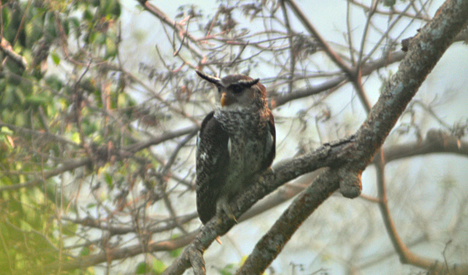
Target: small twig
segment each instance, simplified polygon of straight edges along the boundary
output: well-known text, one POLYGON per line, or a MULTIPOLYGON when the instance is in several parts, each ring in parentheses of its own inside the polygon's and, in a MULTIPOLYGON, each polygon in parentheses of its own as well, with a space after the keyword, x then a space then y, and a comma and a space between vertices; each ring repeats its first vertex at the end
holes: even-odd
POLYGON ((442 253, 444 260, 446 271, 451 272, 448 270, 450 270, 446 256, 446 251, 448 247, 452 242, 452 240, 449 240, 445 245, 444 249, 442 253))
POLYGON ((328 44, 326 41, 309 21, 305 15, 302 11, 293 0, 283 0, 286 1, 298 18, 309 32, 317 41, 320 45, 320 46, 335 64, 340 68, 348 75, 353 75, 353 71, 336 53, 328 44))
POLYGON ((5 38, 1 37, 0 48, 0 49, 6 56, 10 58, 18 65, 24 70, 26 70, 28 65, 27 61, 24 57, 20 55, 15 52, 10 44, 5 38))
POLYGON ((186 31, 184 32, 182 32, 182 37, 180 45, 176 52, 174 52, 173 56, 177 56, 182 48, 184 44, 185 40, 187 36, 186 34, 188 33, 190 22, 190 18, 192 17, 189 17, 189 19, 187 21, 186 31))
POLYGON ((290 52, 290 67, 288 87, 288 93, 291 93, 293 90, 293 83, 295 71, 296 59, 296 54, 294 50, 293 32, 289 21, 289 17, 287 11, 284 1, 285 0, 281 0, 281 9, 282 9, 285 22, 285 25, 288 32, 288 36, 290 52))

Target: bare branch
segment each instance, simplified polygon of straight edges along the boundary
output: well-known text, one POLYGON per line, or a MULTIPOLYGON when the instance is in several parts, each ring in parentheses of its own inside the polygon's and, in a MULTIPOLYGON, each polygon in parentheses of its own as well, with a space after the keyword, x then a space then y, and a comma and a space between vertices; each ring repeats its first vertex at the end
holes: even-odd
POLYGON ((299 19, 309 32, 319 43, 331 60, 348 75, 353 75, 354 73, 350 67, 344 62, 328 44, 326 41, 309 21, 302 11, 293 0, 285 0, 290 7, 296 15, 298 19, 299 19))
POLYGON ((60 269, 61 270, 70 270, 92 266, 101 263, 116 260, 138 255, 142 253, 147 252, 170 251, 185 246, 191 242, 193 238, 200 231, 196 230, 182 237, 174 239, 150 243, 145 247, 143 247, 139 244, 113 250, 106 251, 99 254, 80 258, 60 264, 56 263, 49 266, 45 267, 46 270, 53 271, 60 269))
MULTIPOLYGON (((231 207, 236 217, 238 217, 248 209, 256 202, 283 184, 301 175, 315 170, 322 167, 334 165, 346 161, 346 157, 341 154, 345 149, 350 147, 354 142, 352 137, 350 138, 341 140, 330 144, 326 144, 313 152, 286 162, 283 162, 273 167, 274 171, 263 176, 264 182, 255 184, 249 187, 238 199, 231 203, 231 207)), ((204 226, 199 234, 191 245, 187 247, 181 255, 177 259, 163 274, 182 274, 184 270, 190 267, 192 251, 203 251, 207 249, 218 235, 224 235, 234 225, 234 221, 223 215, 222 219, 223 223, 221 224, 217 222, 218 217, 215 217, 204 226)))
MULTIPOLYGON (((411 41, 410 50, 408 54, 400 65, 399 70, 389 83, 368 117, 358 132, 355 145, 348 148, 343 154, 348 156, 351 162, 337 169, 330 169, 316 179, 310 187, 293 202, 267 233, 257 244, 254 250, 236 274, 261 274, 282 249, 301 223, 324 201, 339 187, 343 189, 343 181, 359 181, 360 174, 370 161, 372 157, 379 149, 386 137, 425 78, 457 35, 468 22, 468 1, 447 1, 439 10, 433 21, 425 26, 420 32, 418 36, 411 41)), ((430 269, 435 266, 437 272, 442 265, 434 261, 420 258, 406 252, 403 262, 430 269)), ((468 266, 457 267, 456 273, 463 274, 467 272, 468 266)))
POLYGON ((28 64, 25 58, 15 52, 14 51, 10 44, 5 38, 1 37, 0 48, 1 51, 12 60, 19 66, 24 70, 27 68, 28 64))
MULTIPOLYGON (((66 171, 70 171, 80 167, 93 164, 91 158, 84 158, 84 159, 65 162, 64 165, 59 168, 44 172, 37 176, 37 178, 28 182, 20 184, 4 186, 0 187, 0 192, 16 190, 35 186, 54 176, 61 174, 66 171)), ((184 129, 168 132, 157 137, 128 146, 117 152, 110 152, 112 154, 116 154, 120 157, 129 157, 139 151, 170 139, 198 131, 198 126, 193 126, 184 129)), ((106 148, 101 148, 98 153, 100 153, 100 158, 109 161, 110 159, 109 153, 106 148)), ((33 131, 16 127, 11 128, 15 130, 34 133, 33 131)), ((49 133, 39 133, 48 136, 54 136, 49 133)), ((65 140, 59 139, 60 141, 65 142, 65 140)), ((8 124, 4 126, 10 127, 8 124)))

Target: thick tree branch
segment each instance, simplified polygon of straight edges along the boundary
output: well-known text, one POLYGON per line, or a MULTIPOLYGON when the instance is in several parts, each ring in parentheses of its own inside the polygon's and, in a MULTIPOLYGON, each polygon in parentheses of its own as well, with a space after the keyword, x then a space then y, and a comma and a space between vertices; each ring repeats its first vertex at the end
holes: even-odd
MULTIPOLYGON (((352 161, 337 169, 330 169, 316 179, 312 185, 303 192, 283 214, 264 237, 259 241, 252 253, 238 272, 238 274, 261 274, 278 254, 302 222, 324 201, 338 188, 339 183, 342 189, 343 181, 359 180, 359 176, 362 171, 370 162, 374 155, 380 147, 411 99, 416 93, 421 84, 456 36, 468 22, 468 1, 446 1, 438 11, 433 21, 425 26, 415 38, 411 40, 408 54, 400 65, 399 70, 388 84, 366 120, 357 133, 357 138, 354 146, 347 148, 348 152, 342 152, 352 161)), ((426 261, 426 259, 407 257, 403 262, 411 263, 417 266, 423 266, 427 268, 427 263, 438 265, 435 261, 426 261)), ((468 270, 465 266, 458 268, 464 275, 468 270)))
MULTIPOLYGON (((460 140, 441 131, 435 130, 431 130, 427 135, 428 137, 421 143, 412 143, 401 145, 390 146, 384 149, 386 156, 387 162, 409 157, 423 155, 427 154, 452 153, 463 156, 468 156, 468 143, 460 140), (439 138, 429 138, 436 133, 439 138)), ((177 226, 173 222, 165 226, 148 227, 139 232, 134 227, 121 227, 115 226, 93 219, 88 218, 76 220, 65 218, 62 219, 85 226, 102 229, 108 231, 110 235, 119 235, 132 233, 147 234, 153 234, 173 229, 177 226)), ((305 189, 299 187, 283 196, 278 195, 268 200, 264 200, 254 207, 242 215, 238 221, 241 222, 259 214, 290 199, 305 189)), ((71 270, 75 268, 85 268, 94 265, 106 262, 107 258, 98 255, 98 257, 81 258, 60 264, 54 264, 52 269, 71 270)), ((140 254, 144 251, 130 247, 113 250, 107 252, 108 257, 117 260, 128 251, 132 251, 132 256, 140 254)), ((189 239, 182 237, 184 242, 174 240, 172 249, 182 248, 194 240, 198 236, 192 231, 189 239)), ((162 246, 150 243, 145 251, 168 251, 162 246)), ((179 217, 179 223, 184 223, 191 220, 197 216, 195 212, 195 214, 179 217)), ((281 170, 282 164, 274 167, 277 174, 281 170)), ((289 167, 293 167, 295 164, 286 164, 291 161, 282 162, 289 167)), ((315 177, 308 180, 312 181, 315 177)))
MULTIPOLYGON (((275 167, 275 172, 264 177, 266 181, 251 187, 248 192, 233 203, 236 216, 244 212, 255 202, 279 186, 298 176, 325 166, 335 166, 359 159, 361 161, 360 157, 353 158, 351 153, 358 155, 356 150, 358 144, 355 144, 354 139, 350 139, 344 142, 332 145, 325 145, 315 152, 292 160, 275 167)), ((233 225, 227 220, 221 225, 211 221, 201 232, 192 244, 188 247, 177 261, 165 272, 169 274, 181 274, 186 268, 193 266, 196 274, 202 274, 204 270, 203 253, 217 235, 225 234, 233 225)), ((134 246, 111 250, 75 261, 54 266, 57 268, 70 270, 79 267, 85 267, 108 261, 151 251, 165 251, 184 246, 195 238, 196 232, 192 232, 189 239, 184 237, 183 242, 177 238, 177 242, 171 240, 164 246, 144 246, 140 244, 138 249, 134 246), (169 243, 172 249, 167 249, 169 243)), ((358 180, 361 167, 356 172, 349 164, 341 168, 332 168, 331 170, 337 172, 327 176, 330 171, 321 176, 326 178, 319 180, 327 184, 321 185, 314 185, 314 189, 303 192, 311 195, 306 201, 311 200, 312 205, 309 209, 295 209, 301 211, 299 215, 307 217, 317 206, 329 196, 330 188, 336 190, 339 182, 348 177, 351 182, 358 180), (327 182, 331 180, 332 184, 327 182)), ((168 133, 150 140, 131 145, 123 149, 133 153, 163 141, 196 131, 198 127, 194 126, 168 133)), ((365 63, 362 69, 364 74, 369 73, 380 67, 388 65, 390 60, 400 61, 406 54, 399 52, 388 57, 386 56, 379 61, 365 63)), ((335 82, 326 82, 322 91, 335 87, 349 80, 346 76, 335 78, 335 82)), ((294 99, 311 95, 310 89, 302 93, 293 93, 297 98, 292 97, 279 103, 283 104, 294 99)), ((128 232, 132 228, 125 228, 120 233, 128 232)), ((374 125, 367 130, 374 130, 379 127, 374 125)), ((144 5, 149 3, 145 1, 138 1, 144 5)), ((360 140, 361 147, 366 145, 360 140)), ((457 151, 450 145, 451 150, 457 151)), ((364 135, 363 130, 359 134, 364 135)), ((102 225, 96 225, 99 229, 102 225)), ((287 230, 295 230, 293 227, 287 230)), ((376 146, 373 142, 371 146, 376 146)), ((101 228, 106 230, 105 226, 101 228)), ((422 153, 426 151, 418 151, 422 153)))
MULTIPOLYGON (((239 272, 241 274, 261 274, 281 250, 303 220, 311 213, 334 191, 338 188, 338 183, 343 188, 355 187, 360 182, 360 175, 380 147, 407 105, 425 78, 466 23, 468 8, 468 1, 461 3, 449 2, 443 6, 441 11, 432 22, 423 28, 420 33, 411 43, 409 52, 405 59, 400 65, 398 72, 389 83, 371 112, 368 118, 358 132, 357 142, 343 150, 339 157, 351 161, 338 169, 332 169, 326 172, 314 182, 310 189, 301 196, 291 206, 257 245, 254 251, 239 272), (287 213, 301 213, 293 224, 287 218, 292 216, 287 213)), ((166 270, 164 274, 181 274, 193 261, 191 256, 203 261, 199 256, 192 254, 190 250, 204 251, 217 235, 225 233, 233 224, 228 224, 218 230, 214 221, 210 221, 203 229, 200 235, 184 252, 171 267, 166 270)), ((245 193, 237 203, 242 202, 245 197, 252 196, 252 201, 245 201, 249 207, 254 202, 260 198, 255 198, 255 191, 245 193)), ((295 168, 295 175, 282 183, 296 177, 304 172, 298 164, 295 168)), ((281 170, 276 171, 274 180, 277 181, 283 174, 281 170)), ((205 272, 203 265, 195 270, 196 274, 205 272)), ((232 209, 242 209, 245 205, 237 204, 238 208, 232 209)), ((355 190, 355 195, 359 194, 360 190, 355 190)), ((270 190, 261 190, 266 194, 270 190)), ((267 182, 270 182, 271 178, 267 177, 267 182)))
POLYGON ((338 171, 334 169, 329 169, 315 179, 313 184, 310 186, 297 198, 293 202, 272 227, 262 238, 257 244, 255 248, 243 265, 236 274, 262 274, 264 271, 276 257, 297 229, 308 216, 324 201, 335 191, 339 188, 340 179, 338 171))
MULTIPOLYGON (((275 166, 274 171, 263 176, 264 181, 250 186, 244 193, 231 204, 234 214, 238 217, 248 209, 256 202, 283 184, 303 174, 311 172, 322 167, 334 165, 346 161, 346 159, 341 153, 354 142, 352 137, 330 144, 326 144, 315 151, 275 166)), ((204 268, 203 259, 198 251, 204 252, 211 244, 217 236, 226 234, 235 223, 224 215, 222 217, 222 223, 217 222, 218 217, 215 217, 206 224, 193 242, 184 251, 171 266, 167 268, 163 274, 181 274, 195 262, 197 263, 197 269, 193 265, 195 274, 199 274, 204 268)))
MULTIPOLYGON (((468 157, 468 142, 459 139, 441 130, 433 130, 428 131, 426 138, 421 142, 412 142, 404 144, 388 146, 384 146, 383 151, 385 155, 386 163, 399 160, 406 158, 421 156, 429 154, 454 154, 463 157, 468 157)), ((260 214, 289 200, 304 190, 318 175, 314 172, 312 176, 305 178, 298 179, 300 184, 298 185, 294 183, 289 186, 284 186, 285 189, 268 198, 263 200, 243 214, 239 220, 239 222, 260 214)))

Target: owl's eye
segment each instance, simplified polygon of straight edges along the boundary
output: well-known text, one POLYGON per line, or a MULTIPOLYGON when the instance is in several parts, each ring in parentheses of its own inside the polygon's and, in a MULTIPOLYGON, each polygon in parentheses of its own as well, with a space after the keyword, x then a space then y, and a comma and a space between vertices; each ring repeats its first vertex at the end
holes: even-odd
POLYGON ((232 90, 234 94, 238 94, 242 92, 244 89, 242 86, 238 85, 234 85, 233 87, 232 85, 232 90))

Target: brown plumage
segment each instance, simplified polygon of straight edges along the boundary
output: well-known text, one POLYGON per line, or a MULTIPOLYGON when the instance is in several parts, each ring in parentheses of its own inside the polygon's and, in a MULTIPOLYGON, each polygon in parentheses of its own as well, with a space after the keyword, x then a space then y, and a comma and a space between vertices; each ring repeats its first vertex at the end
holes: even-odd
POLYGON ((217 89, 217 101, 219 102, 214 111, 208 114, 203 121, 197 143, 196 163, 197 177, 196 183, 197 203, 197 210, 203 225, 218 213, 224 211, 230 218, 235 219, 228 203, 243 191, 245 187, 254 182, 262 172, 269 168, 275 156, 275 128, 273 116, 267 104, 265 87, 259 83, 259 79, 253 79, 244 75, 230 75, 221 79, 207 75, 197 70, 198 75, 204 79, 216 85, 217 89))

